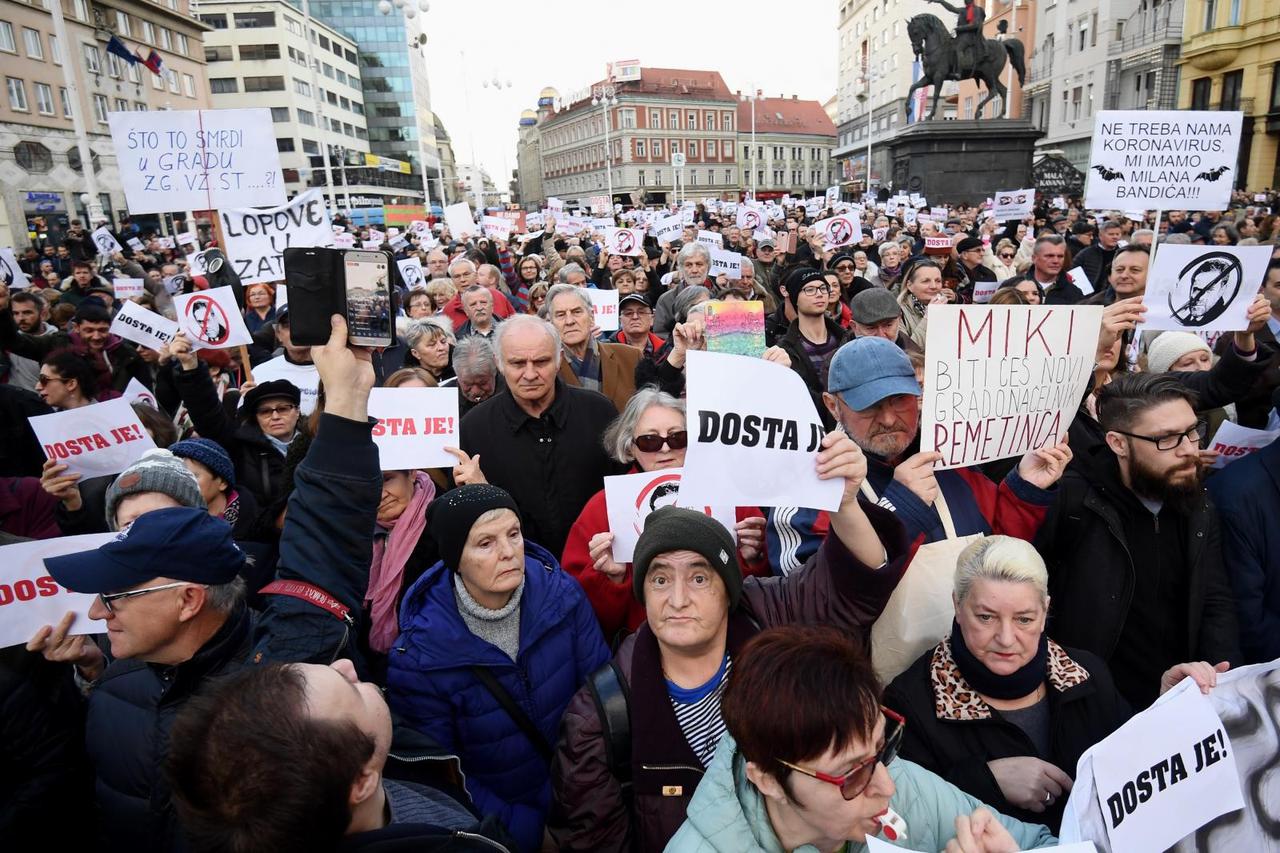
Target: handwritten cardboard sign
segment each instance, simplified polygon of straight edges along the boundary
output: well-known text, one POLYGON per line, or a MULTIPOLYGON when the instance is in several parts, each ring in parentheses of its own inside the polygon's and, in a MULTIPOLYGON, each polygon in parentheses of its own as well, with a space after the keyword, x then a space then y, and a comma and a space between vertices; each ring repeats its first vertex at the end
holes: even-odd
POLYGON ((125 398, 111 400, 82 407, 29 418, 29 422, 47 457, 68 466, 68 473, 80 473, 83 479, 119 473, 142 456, 145 451, 156 446, 125 398))
POLYGON ((254 209, 228 209, 220 212, 227 255, 243 284, 280 281, 284 279, 283 250, 292 247, 333 247, 334 237, 326 205, 319 189, 313 188, 296 196, 291 202, 274 208, 254 209))
POLYGON ((373 388, 369 398, 369 414, 379 422, 373 427, 373 438, 379 453, 380 465, 383 471, 451 467, 457 459, 442 449, 446 446, 458 447, 458 394, 455 388, 373 388))
POLYGON ((116 533, 96 533, 12 544, 0 547, 0 648, 24 644, 44 625, 56 625, 68 611, 77 614, 69 630, 70 636, 103 632, 102 624, 89 619, 88 612, 97 595, 75 593, 60 585, 50 576, 44 564, 44 559, 95 550, 115 538, 116 533))
POLYGON ((231 286, 225 286, 190 293, 175 295, 173 301, 180 328, 191 342, 194 348, 225 349, 251 343, 252 339, 236 302, 231 286))
MULTIPOLYGON (((663 506, 686 505, 678 501, 683 468, 670 468, 659 470, 604 478, 604 484, 609 530, 613 534, 612 555, 615 562, 626 563, 632 560, 635 547, 649 513, 663 506)), ((720 522, 736 538, 736 508, 701 506, 696 508, 720 522)))
POLYGON ((921 447, 942 453, 937 469, 964 467, 1024 454, 1062 441, 1077 411, 1093 369, 1103 306, 1037 306, 929 305, 924 392, 921 420, 921 447))

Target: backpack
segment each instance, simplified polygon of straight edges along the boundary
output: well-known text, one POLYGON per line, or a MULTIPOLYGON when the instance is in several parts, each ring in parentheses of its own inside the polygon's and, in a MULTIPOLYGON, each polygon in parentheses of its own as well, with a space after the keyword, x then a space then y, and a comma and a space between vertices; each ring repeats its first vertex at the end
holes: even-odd
POLYGON ((629 705, 630 701, 629 687, 618 665, 613 659, 590 674, 587 683, 601 722, 606 754, 606 764, 613 776, 620 784, 624 801, 629 809, 632 791, 631 737, 629 705))

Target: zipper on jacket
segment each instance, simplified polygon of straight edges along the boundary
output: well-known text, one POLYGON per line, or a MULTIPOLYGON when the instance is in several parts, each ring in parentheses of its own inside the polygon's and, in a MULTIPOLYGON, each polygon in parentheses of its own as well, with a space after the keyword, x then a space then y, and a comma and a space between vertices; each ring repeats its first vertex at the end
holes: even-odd
POLYGON ((479 834, 458 830, 456 830, 452 833, 455 838, 461 838, 476 841, 481 841, 490 846, 495 850, 504 851, 504 853, 510 853, 508 848, 485 836, 479 834))
POLYGON ((705 768, 700 768, 684 765, 649 765, 641 764, 642 769, 653 771, 661 771, 684 770, 705 774, 705 768))

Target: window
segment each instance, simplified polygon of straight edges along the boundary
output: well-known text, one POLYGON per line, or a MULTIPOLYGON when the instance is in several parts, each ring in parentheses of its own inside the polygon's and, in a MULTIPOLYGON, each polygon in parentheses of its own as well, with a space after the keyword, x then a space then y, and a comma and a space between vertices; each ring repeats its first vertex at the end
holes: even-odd
POLYGON ((330 49, 330 41, 325 35, 321 34, 319 37, 319 44, 322 48, 326 49, 330 49))
POLYGON ((11 109, 24 112, 28 111, 28 105, 24 81, 18 78, 6 77, 9 102, 11 109))
POLYGON ((153 44, 156 42, 155 26, 149 20, 142 20, 142 38, 148 45, 153 44))
POLYGON ((725 169, 724 174, 724 183, 727 185, 732 184, 733 169, 725 169))
POLYGON ((182 76, 184 94, 188 97, 196 98, 195 86, 195 82, 192 75, 183 73, 182 76))
POLYGON ((277 59, 281 57, 279 44, 257 44, 255 45, 243 45, 239 47, 239 57, 242 61, 247 60, 262 60, 277 59))
POLYGON ((1082 87, 1077 86, 1072 91, 1072 100, 1071 119, 1074 120, 1080 119, 1082 98, 1082 87))
POLYGON ((188 38, 185 34, 175 33, 177 50, 181 55, 189 55, 189 43, 188 38))
POLYGON ((308 154, 315 155, 319 155, 319 147, 316 141, 303 138, 302 143, 302 147, 304 152, 308 154))
POLYGON ((285 91, 284 76, 255 76, 255 77, 244 77, 244 92, 285 91))
POLYGON ((122 76, 121 60, 114 54, 109 53, 106 55, 108 75, 112 78, 117 79, 122 76))
POLYGON ((733 143, 729 140, 724 140, 722 145, 723 157, 725 160, 732 159, 733 153, 733 143))
POLYGON ((294 62, 305 67, 307 64, 305 56, 302 52, 290 46, 288 49, 289 58, 294 62))
POLYGON ((1271 79, 1272 81, 1269 108, 1271 112, 1280 111, 1280 61, 1273 65, 1271 79))
POLYGON ((55 65, 62 65, 62 56, 60 44, 56 36, 52 34, 48 35, 51 59, 55 65))
POLYGON ((164 79, 159 75, 152 74, 151 77, 154 89, 158 91, 162 91, 164 87, 164 79))
POLYGON ((1234 111, 1240 109, 1242 83, 1243 83, 1243 70, 1236 70, 1224 74, 1220 104, 1220 109, 1226 111, 1234 111))
POLYGON ((1212 30, 1216 25, 1217 11, 1217 0, 1204 0, 1204 6, 1203 29, 1206 31, 1212 30))
POLYGON ((617 111, 621 129, 635 129, 636 125, 636 115, 634 109, 622 109, 617 111))
POLYGON ((116 98, 114 104, 116 112, 124 112, 129 110, 129 102, 122 98, 116 98))
POLYGON ((239 91, 237 78, 232 77, 228 78, 210 78, 210 88, 212 94, 219 94, 236 93, 239 91))
POLYGON ((1097 42, 1098 20, 1098 12, 1094 11, 1091 16, 1090 29, 1090 46, 1096 46, 1097 42))
POLYGON ((698 156, 698 143, 695 139, 688 142, 688 157, 696 159, 698 156))
POLYGON ((733 120, 733 113, 729 112, 722 112, 722 118, 721 129, 725 131, 731 131, 734 129, 733 120))
POLYGON ((109 108, 106 96, 99 94, 93 94, 93 101, 94 113, 98 123, 107 123, 109 108))
POLYGON ((304 81, 294 79, 294 86, 296 93, 305 97, 310 97, 312 93, 310 85, 304 81))
POLYGON ((661 110, 651 109, 649 112, 649 127, 653 129, 660 129, 662 125, 662 115, 661 110))
POLYGON ((30 58, 41 60, 44 58, 43 46, 40 32, 34 29, 23 27, 24 44, 26 55, 30 58))
POLYGON ((697 130, 697 111, 687 111, 687 122, 686 129, 691 130, 697 130))
POLYGON ((1231 0, 1229 10, 1229 15, 1228 26, 1240 26, 1241 6, 1240 0, 1231 0))
POLYGON ((48 84, 40 83, 35 83, 34 88, 38 112, 43 115, 53 115, 55 109, 52 88, 48 84))
POLYGON ((668 113, 668 119, 669 129, 680 129, 680 115, 678 110, 670 110, 668 113))
POLYGON ((1205 77, 1192 80, 1191 109, 1196 110, 1206 110, 1210 108, 1211 78, 1205 77))
POLYGON ((276 138, 278 152, 292 152, 296 150, 294 138, 276 138))
MULTIPOLYGON (((216 30, 223 30, 228 29, 228 21, 226 13, 219 13, 217 14, 202 14, 197 16, 200 21, 216 30)), ((147 40, 147 29, 151 26, 148 22, 144 22, 144 40, 147 40)))
POLYGON ((242 13, 234 13, 234 21, 235 27, 239 29, 250 28, 267 28, 275 26, 275 16, 274 12, 246 12, 242 13))
POLYGON ((82 21, 86 21, 90 18, 88 6, 88 0, 74 0, 74 11, 76 18, 82 21))
POLYGON ((285 15, 285 21, 287 30, 292 34, 301 36, 303 33, 301 23, 285 15))
POLYGON ((129 16, 124 12, 119 10, 115 10, 116 27, 120 35, 127 36, 132 36, 129 16))
POLYGON ((709 111, 705 113, 704 130, 715 130, 717 125, 716 116, 715 112, 709 111))
POLYGON ((654 140, 652 143, 652 159, 661 159, 663 156, 663 144, 662 140, 654 140))
POLYGON ((644 140, 637 139, 635 142, 635 156, 638 158, 642 158, 646 157, 646 144, 644 140))
POLYGON ((331 79, 335 78, 334 77, 334 71, 333 66, 328 63, 322 63, 322 71, 323 75, 331 79))
POLYGON ((17 144, 14 149, 14 157, 18 165, 29 172, 48 172, 53 166, 52 152, 45 146, 39 143, 24 141, 17 144))
POLYGON ((171 93, 177 94, 179 91, 179 80, 177 72, 172 69, 164 69, 168 80, 168 86, 171 93))
POLYGON ((1089 28, 1087 24, 1082 22, 1078 30, 1078 50, 1082 51, 1086 48, 1089 28))
POLYGON ((90 44, 82 44, 86 68, 90 73, 97 74, 101 73, 101 63, 100 56, 97 46, 90 44))
POLYGON ((743 149, 743 154, 742 156, 744 161, 750 159, 750 147, 744 144, 743 149))
POLYGON ((297 110, 298 121, 302 124, 309 126, 315 126, 315 115, 310 111, 299 108, 297 110))
POLYGON ((697 186, 697 172, 693 169, 689 169, 689 182, 690 186, 697 186))
POLYGON ((72 118, 71 102, 69 98, 68 91, 65 87, 59 87, 59 98, 62 108, 62 113, 65 118, 72 118))
POLYGON ((336 106, 338 105, 338 99, 335 93, 324 90, 325 100, 330 104, 336 106))
POLYGON ((205 46, 204 50, 206 62, 230 61, 234 59, 232 46, 220 45, 218 46, 205 46))

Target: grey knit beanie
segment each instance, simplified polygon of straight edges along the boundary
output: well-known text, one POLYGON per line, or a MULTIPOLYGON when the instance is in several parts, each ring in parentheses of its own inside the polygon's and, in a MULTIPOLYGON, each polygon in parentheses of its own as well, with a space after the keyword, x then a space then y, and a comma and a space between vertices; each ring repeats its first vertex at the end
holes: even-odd
POLYGON ((721 523, 701 512, 673 506, 663 506, 646 516, 644 527, 633 552, 633 593, 638 601, 644 602, 644 581, 652 560, 663 553, 684 550, 694 551, 704 557, 724 582, 731 610, 736 607, 741 595, 743 580, 735 558, 736 548, 733 537, 721 523))
POLYGON ((155 492, 168 495, 186 507, 205 509, 206 505, 200 491, 198 481, 182 461, 167 450, 158 448, 149 450, 137 461, 120 473, 106 491, 105 499, 107 524, 112 532, 118 529, 115 521, 117 507, 122 499, 132 494, 155 492))

